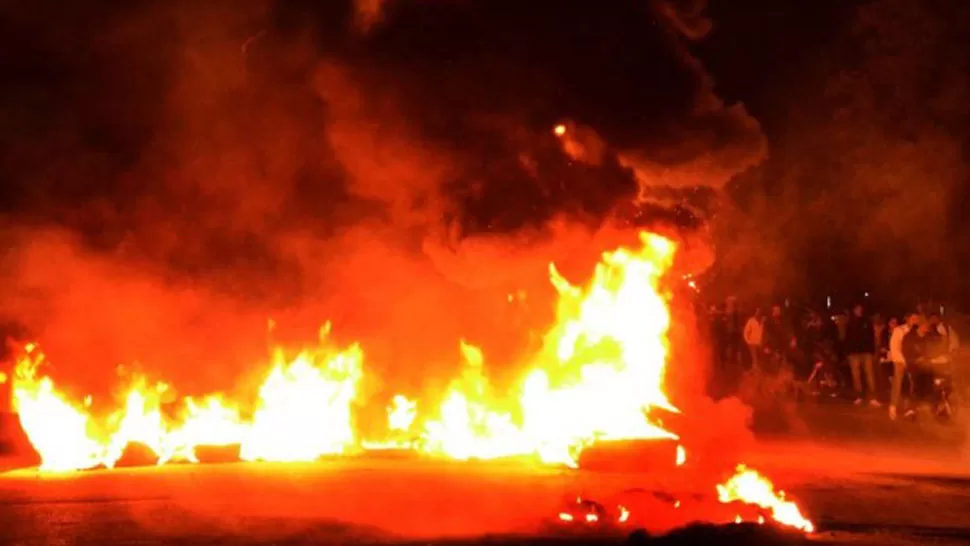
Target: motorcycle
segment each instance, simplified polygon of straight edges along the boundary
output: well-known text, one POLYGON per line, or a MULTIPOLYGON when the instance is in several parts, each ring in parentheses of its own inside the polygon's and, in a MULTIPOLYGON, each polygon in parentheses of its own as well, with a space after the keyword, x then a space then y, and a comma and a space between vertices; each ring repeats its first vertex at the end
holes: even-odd
POLYGON ((938 421, 945 422, 949 422, 955 418, 959 410, 960 405, 954 387, 954 382, 951 374, 942 374, 933 378, 933 393, 931 402, 934 414, 938 421))
POLYGON ((838 359, 832 350, 825 346, 820 344, 813 352, 814 367, 810 375, 804 382, 810 395, 817 397, 836 398, 842 394, 845 387, 845 382, 838 365, 838 359))
MULTIPOLYGON (((952 422, 958 414, 961 406, 960 398, 948 361, 937 361, 927 366, 924 370, 931 370, 932 381, 927 383, 922 400, 923 407, 928 406, 930 412, 938 422, 945 423, 952 422)), ((910 388, 910 398, 915 400, 913 373, 907 370, 906 374, 910 388)), ((905 413, 912 419, 916 418, 916 410, 912 408, 905 413)))

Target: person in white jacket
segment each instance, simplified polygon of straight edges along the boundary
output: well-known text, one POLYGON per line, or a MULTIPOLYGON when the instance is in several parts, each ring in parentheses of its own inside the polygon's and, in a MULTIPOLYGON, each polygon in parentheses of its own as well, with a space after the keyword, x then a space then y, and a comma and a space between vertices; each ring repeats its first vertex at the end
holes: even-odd
POLYGON ((752 368, 759 368, 762 350, 763 332, 763 316, 760 308, 758 308, 745 324, 743 331, 743 337, 746 344, 748 346, 751 357, 752 368))
POLYGON ((896 419, 901 396, 901 392, 903 377, 906 371, 906 363, 902 348, 904 337, 908 334, 910 330, 918 325, 920 319, 919 315, 915 313, 911 313, 906 316, 904 322, 892 330, 890 335, 889 348, 889 358, 893 365, 893 374, 891 388, 889 411, 889 417, 894 420, 896 419))

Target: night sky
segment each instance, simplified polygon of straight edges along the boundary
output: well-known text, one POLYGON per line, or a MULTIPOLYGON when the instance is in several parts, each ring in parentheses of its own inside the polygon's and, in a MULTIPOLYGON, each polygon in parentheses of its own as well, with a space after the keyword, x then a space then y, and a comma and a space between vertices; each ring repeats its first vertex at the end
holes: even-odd
POLYGON ((970 11, 964 2, 898 0, 785 2, 758 0, 570 2, 457 1, 71 2, 39 1, 2 7, 0 55, 4 69, 0 92, 2 211, 11 249, 28 245, 35 231, 54 229, 77 235, 83 248, 147 265, 170 279, 223 279, 228 275, 251 291, 269 275, 277 290, 299 294, 304 264, 278 244, 294 234, 326 241, 363 222, 379 223, 418 242, 430 232, 461 240, 540 230, 554 218, 595 226, 640 194, 641 223, 677 224, 686 231, 709 230, 717 243, 716 290, 758 295, 877 292, 967 299, 960 272, 970 253, 961 204, 966 202, 968 111, 967 51, 957 37, 970 11), (572 155, 551 128, 565 122, 583 151, 572 155))

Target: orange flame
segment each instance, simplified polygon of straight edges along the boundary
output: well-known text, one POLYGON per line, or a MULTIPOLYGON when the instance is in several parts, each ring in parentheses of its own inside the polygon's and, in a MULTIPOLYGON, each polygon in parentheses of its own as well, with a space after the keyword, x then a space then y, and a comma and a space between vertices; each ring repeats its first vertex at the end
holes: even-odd
POLYGON ((793 502, 786 500, 784 492, 780 491, 776 494, 770 481, 753 470, 747 468, 743 465, 738 465, 736 474, 725 483, 717 486, 719 500, 725 503, 740 501, 759 506, 769 511, 773 519, 779 523, 810 533, 814 532, 814 524, 802 515, 797 505, 793 502))
MULTIPOLYGON (((546 463, 576 466, 582 449, 603 439, 678 439, 678 435, 663 428, 652 416, 656 409, 679 413, 664 391, 670 315, 661 280, 673 261, 675 245, 664 237, 642 232, 639 247, 605 252, 586 285, 572 285, 550 264, 550 281, 558 293, 556 320, 546 334, 544 349, 533 357, 510 393, 496 393, 487 377, 482 350, 462 340, 459 347, 465 366, 434 410, 419 416, 417 403, 399 394, 393 397, 388 412, 387 438, 366 442, 355 433, 352 408, 360 395, 364 354, 358 345, 337 349, 329 340, 330 324, 323 327, 319 346, 289 358, 279 348, 251 406, 218 394, 180 400, 163 412, 163 397, 172 393, 168 385, 134 377, 118 411, 107 415, 94 414, 89 397, 77 404, 38 371, 44 363, 43 354, 30 344, 18 360, 13 379, 14 404, 28 438, 42 458, 41 469, 59 471, 115 466, 131 443, 145 445, 162 465, 170 461, 198 462, 196 451, 200 445, 240 445, 240 458, 247 461, 307 461, 360 449, 413 448, 428 454, 458 459, 485 459, 508 456, 530 456, 546 463)), ((814 528, 793 503, 775 495, 769 481, 741 466, 736 476, 718 488, 720 501, 740 500, 769 510, 776 521, 807 531, 814 528)), ((674 465, 686 465, 687 452, 678 444, 674 465)), ((622 508, 624 522, 630 513, 622 508)))

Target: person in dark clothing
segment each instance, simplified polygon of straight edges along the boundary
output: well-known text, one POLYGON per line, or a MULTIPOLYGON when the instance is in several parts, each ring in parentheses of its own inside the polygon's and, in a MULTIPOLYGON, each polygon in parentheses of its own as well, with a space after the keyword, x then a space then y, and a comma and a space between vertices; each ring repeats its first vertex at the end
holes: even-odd
MULTIPOLYGON (((912 397, 914 403, 925 403, 932 393, 933 383, 933 372, 928 357, 932 348, 933 340, 927 339, 930 329, 926 321, 917 319, 918 323, 904 337, 902 343, 902 352, 906 362, 906 366, 912 385, 912 397)), ((911 417, 915 416, 915 408, 911 407, 904 415, 911 417)))
POLYGON ((857 304, 854 308, 846 327, 845 346, 853 383, 853 387, 856 397, 855 404, 862 404, 864 394, 861 374, 865 373, 866 384, 868 388, 869 404, 873 406, 881 406, 880 402, 876 399, 877 387, 875 379, 873 362, 876 344, 875 334, 871 320, 865 316, 862 304, 857 304))
POLYGON ((737 300, 733 296, 728 298, 725 303, 724 312, 722 316, 724 343, 723 347, 724 353, 722 357, 725 368, 732 373, 736 373, 740 370, 743 341, 743 337, 742 333, 743 329, 742 319, 737 304, 737 300))
POLYGON ((780 306, 776 305, 772 307, 771 316, 764 322, 762 346, 768 366, 773 371, 777 371, 779 367, 785 363, 789 350, 793 344, 792 334, 785 321, 780 306))
POLYGON ((821 317, 814 311, 810 310, 800 331, 797 342, 797 350, 794 351, 797 355, 795 366, 795 376, 799 379, 803 379, 807 378, 812 374, 815 364, 819 359, 820 345, 824 342, 821 317))

